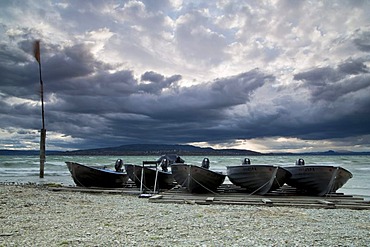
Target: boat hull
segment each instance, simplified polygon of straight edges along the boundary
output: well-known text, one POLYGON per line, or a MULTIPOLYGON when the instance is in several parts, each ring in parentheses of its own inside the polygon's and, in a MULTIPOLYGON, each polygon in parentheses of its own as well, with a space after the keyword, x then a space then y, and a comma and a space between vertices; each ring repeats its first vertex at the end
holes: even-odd
POLYGON ((171 172, 166 172, 161 170, 154 167, 150 167, 130 164, 125 164, 125 169, 130 179, 135 183, 137 187, 141 188, 142 185, 144 189, 153 189, 156 185, 156 189, 169 189, 175 186, 175 181, 173 176, 171 172), (143 181, 141 184, 142 171, 144 171, 143 176, 143 181), (156 175, 157 177, 157 184, 156 181, 156 175))
POLYGON ((217 172, 193 165, 181 164, 173 164, 171 167, 173 175, 177 183, 183 187, 186 187, 187 190, 192 193, 204 193, 214 191, 225 181, 226 175, 219 172, 217 172))
POLYGON ((128 180, 128 174, 123 172, 118 172, 111 170, 107 169, 88 166, 84 165, 74 162, 66 162, 68 168, 71 174, 73 180, 77 186, 86 187, 95 187, 116 188, 120 188, 124 187, 128 180))
POLYGON ((254 194, 264 195, 270 191, 275 190, 282 186, 290 175, 288 171, 278 166, 270 165, 251 165, 227 166, 227 175, 230 181, 234 184, 241 187, 254 194))
POLYGON ((312 165, 307 165, 301 166, 295 165, 297 166, 288 166, 283 168, 288 170, 292 175, 287 181, 287 184, 298 189, 303 193, 307 194, 323 196, 324 195, 335 192, 345 184, 352 176, 351 172, 341 167, 334 166, 312 165))

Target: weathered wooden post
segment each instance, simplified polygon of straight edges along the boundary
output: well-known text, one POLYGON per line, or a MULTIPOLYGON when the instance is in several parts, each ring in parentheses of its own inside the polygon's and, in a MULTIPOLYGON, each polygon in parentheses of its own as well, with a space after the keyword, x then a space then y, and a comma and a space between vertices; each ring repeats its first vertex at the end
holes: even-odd
POLYGON ((34 55, 39 65, 39 69, 40 87, 41 100, 42 112, 42 125, 40 141, 40 178, 44 178, 44 166, 46 158, 45 151, 45 147, 46 133, 44 115, 44 104, 43 89, 43 85, 41 69, 40 45, 40 41, 38 39, 34 44, 34 55))

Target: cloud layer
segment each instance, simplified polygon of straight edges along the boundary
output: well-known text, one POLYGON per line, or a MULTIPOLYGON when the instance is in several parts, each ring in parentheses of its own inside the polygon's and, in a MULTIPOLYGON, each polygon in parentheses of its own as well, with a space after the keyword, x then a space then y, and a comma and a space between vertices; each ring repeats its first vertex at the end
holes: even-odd
POLYGON ((366 1, 318 2, 290 1, 141 1, 28 1, 24 2, 8 1, 0 3, 0 137, 0 148, 23 149, 38 149, 41 124, 40 88, 38 66, 31 52, 34 40, 41 40, 41 60, 44 85, 47 149, 67 150, 114 146, 131 143, 144 143, 193 144, 205 146, 242 148, 265 152, 272 151, 312 151, 334 149, 370 151, 370 15, 370 3, 366 1))

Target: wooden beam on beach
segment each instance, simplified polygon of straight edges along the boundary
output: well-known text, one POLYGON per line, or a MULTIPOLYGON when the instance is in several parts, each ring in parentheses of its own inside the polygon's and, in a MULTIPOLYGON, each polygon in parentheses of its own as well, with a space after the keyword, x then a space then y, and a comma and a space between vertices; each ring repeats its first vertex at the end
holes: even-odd
POLYGON ((218 193, 210 194, 192 194, 183 188, 179 187, 160 193, 163 197, 149 198, 149 202, 156 203, 180 203, 208 205, 210 204, 215 205, 239 205, 262 206, 300 207, 303 208, 322 208, 329 209, 342 208, 360 210, 370 210, 370 202, 366 201, 362 198, 349 195, 345 195, 341 193, 335 194, 330 194, 332 195, 327 197, 311 196, 307 196, 298 194, 290 193, 287 196, 284 192, 280 193, 278 192, 270 193, 264 196, 258 195, 251 195, 242 190, 238 190, 229 186, 226 188, 219 188, 218 193))
POLYGON ((206 200, 206 202, 213 202, 215 198, 216 197, 207 197, 206 200))
POLYGON ((267 205, 272 205, 273 203, 270 199, 266 198, 264 198, 263 197, 262 202, 267 205))
POLYGON ((329 206, 335 207, 335 203, 334 203, 330 201, 320 199, 316 201, 320 202, 319 203, 329 206))
POLYGON ((48 187, 49 190, 52 191, 58 192, 59 191, 81 192, 88 193, 97 193, 116 194, 126 194, 139 195, 140 193, 140 191, 136 188, 132 189, 128 188, 117 188, 113 189, 99 188, 76 187, 48 187))
MULTIPOLYGON (((150 203, 156 203, 186 204, 197 205, 234 205, 265 206, 312 208, 337 209, 370 210, 370 201, 366 201, 362 198, 349 195, 339 194, 336 196, 330 197, 308 196, 297 195, 295 196, 275 193, 264 196, 258 195, 251 195, 246 193, 234 192, 229 193, 225 192, 220 193, 194 194, 190 193, 186 190, 180 187, 178 187, 153 195, 147 199, 150 203)), ((141 195, 140 191, 135 187, 109 189, 105 188, 67 187, 54 187, 47 187, 51 191, 67 191, 74 192, 97 193, 116 194, 141 195)))
POLYGON ((191 200, 183 200, 184 203, 187 204, 195 205, 197 203, 195 201, 191 200))
POLYGON ((155 195, 151 197, 150 198, 154 200, 163 198, 163 195, 162 195, 156 194, 158 195, 155 195))

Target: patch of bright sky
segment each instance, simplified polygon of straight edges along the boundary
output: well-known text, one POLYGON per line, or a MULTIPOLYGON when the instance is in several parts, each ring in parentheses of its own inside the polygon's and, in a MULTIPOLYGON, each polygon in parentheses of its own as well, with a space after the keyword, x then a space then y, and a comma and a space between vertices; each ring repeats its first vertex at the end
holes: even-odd
MULTIPOLYGON (((282 149, 284 152, 297 153, 324 151, 334 150, 341 151, 349 151, 361 149, 362 145, 357 145, 357 147, 351 146, 337 145, 341 143, 336 143, 329 140, 324 141, 322 140, 303 140, 296 138, 275 137, 277 138, 264 138, 244 140, 239 139, 232 143, 220 143, 216 145, 213 145, 206 142, 200 142, 188 143, 191 145, 202 147, 211 147, 217 149, 238 149, 256 151, 263 153, 272 153, 281 152, 282 149)), ((365 151, 368 149, 364 146, 363 149, 365 151)))
POLYGON ((18 105, 23 104, 27 103, 25 104, 35 105, 39 105, 41 104, 40 101, 36 101, 28 99, 26 99, 15 97, 10 97, 3 100, 3 101, 8 104, 11 105, 18 105))

